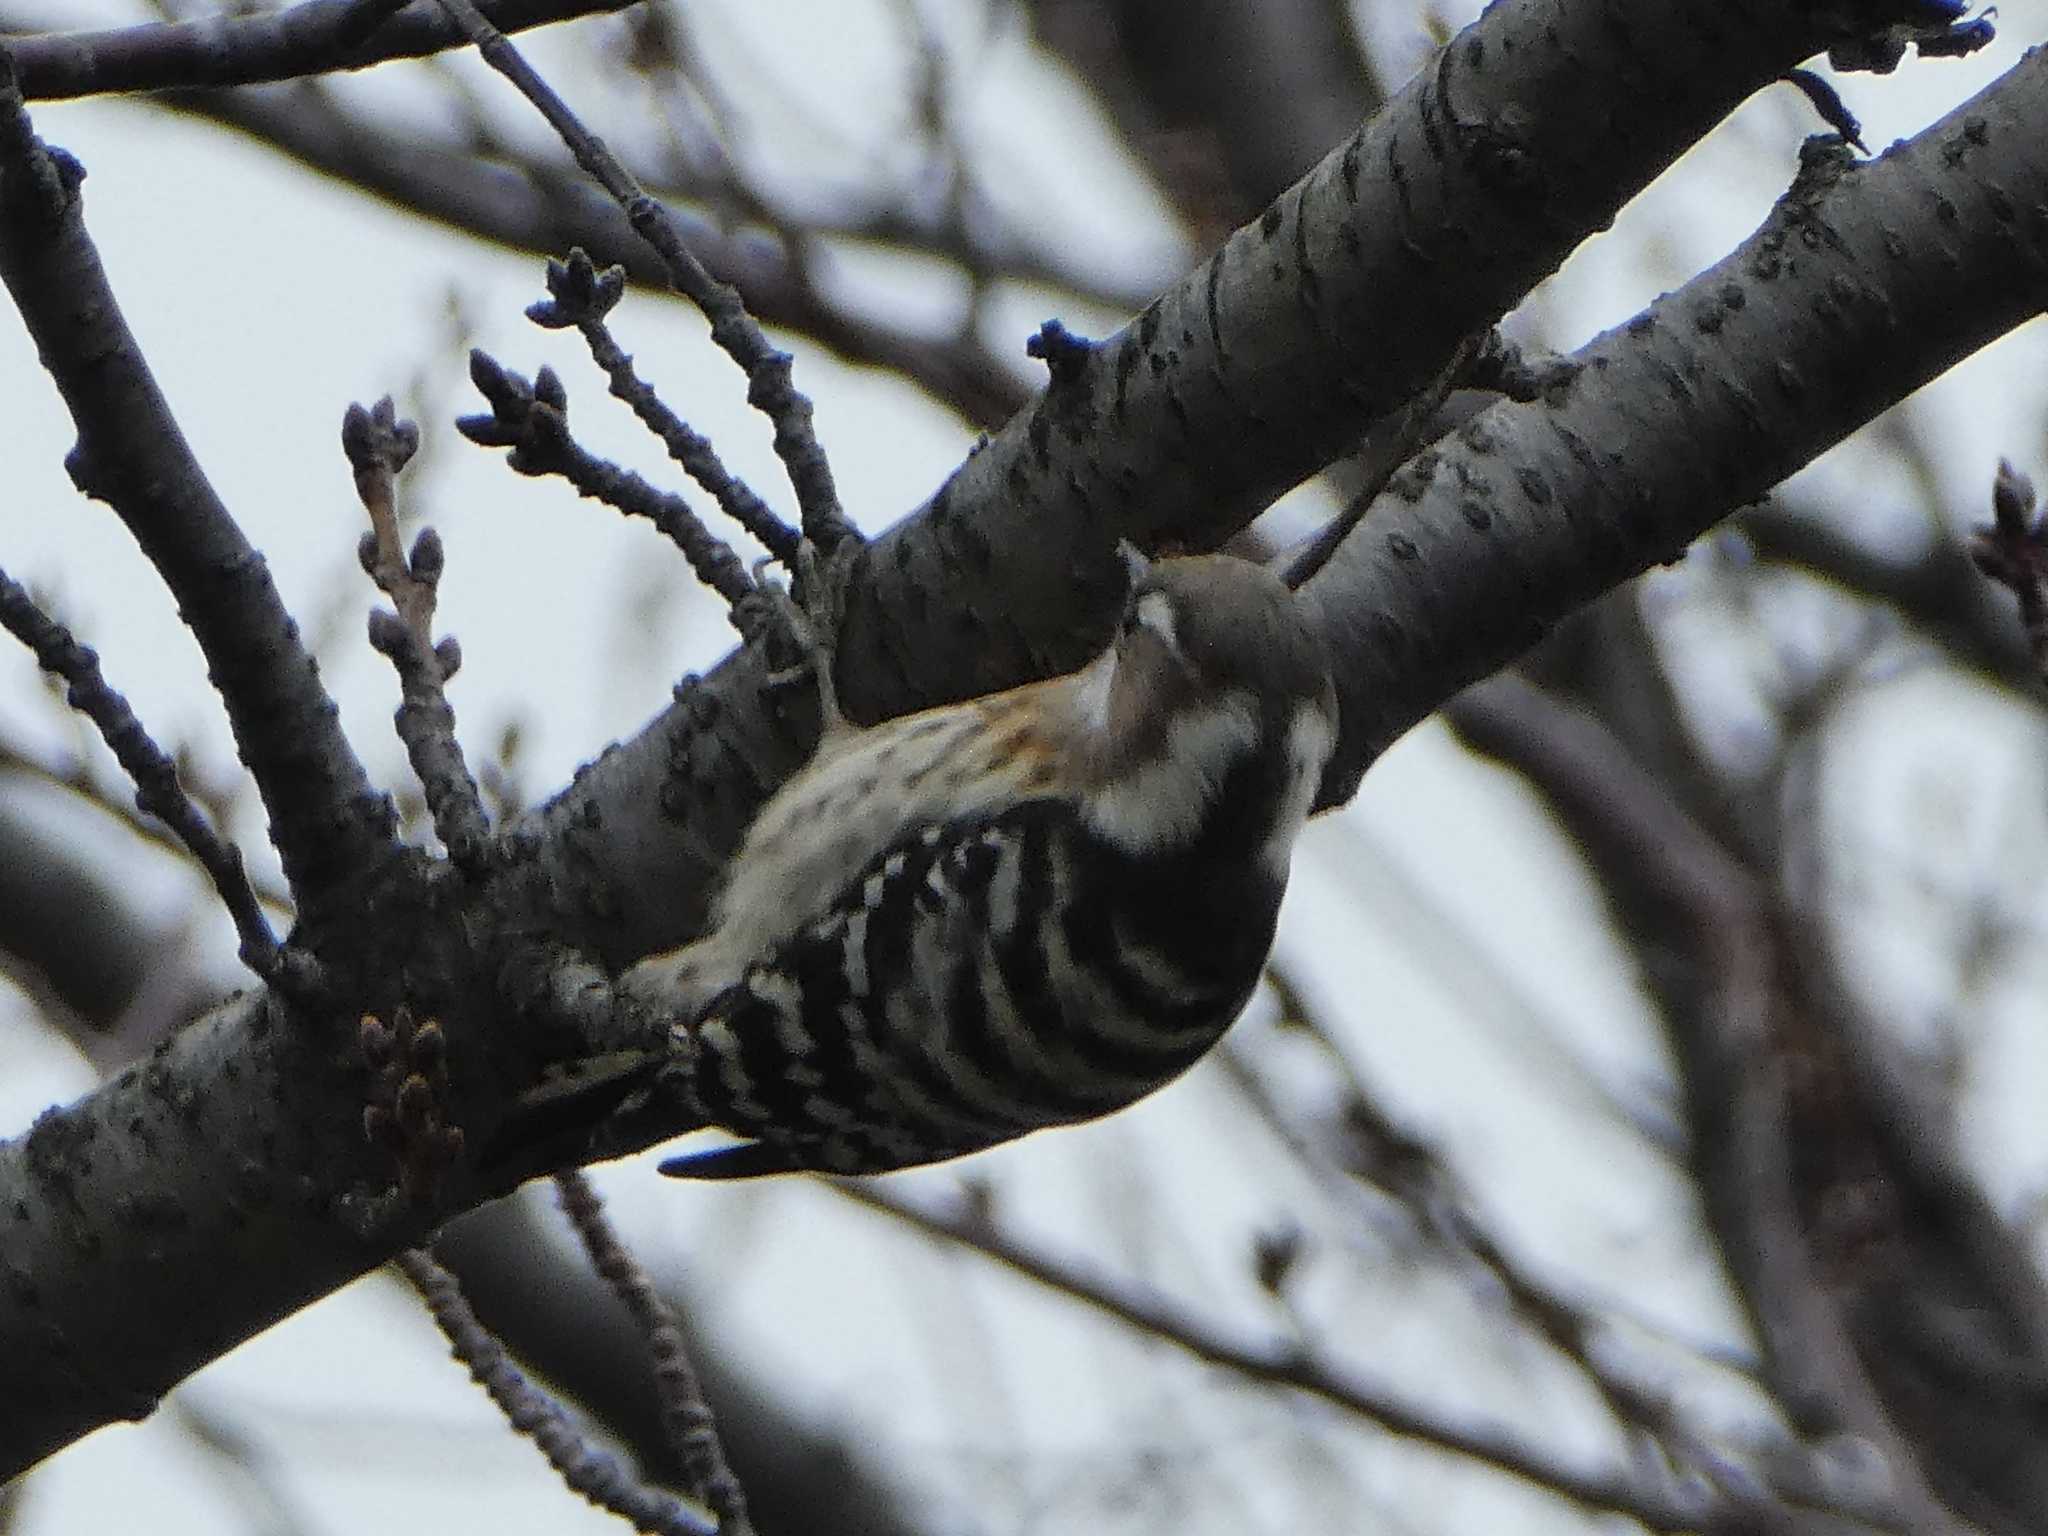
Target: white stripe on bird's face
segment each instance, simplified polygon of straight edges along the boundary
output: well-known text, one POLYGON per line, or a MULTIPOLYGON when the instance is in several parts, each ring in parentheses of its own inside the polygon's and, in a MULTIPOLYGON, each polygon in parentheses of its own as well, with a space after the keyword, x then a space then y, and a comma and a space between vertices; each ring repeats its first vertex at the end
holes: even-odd
POLYGON ((1083 817, 1095 832, 1123 852, 1137 855, 1185 844, 1196 835, 1231 766, 1257 745, 1260 732, 1257 700, 1240 693, 1180 710, 1169 719, 1156 753, 1121 760, 1114 773, 1082 798, 1083 817))
POLYGON ((1288 875, 1294 843, 1305 823, 1335 745, 1335 732, 1331 720, 1318 703, 1297 704, 1285 736, 1287 782, 1263 853, 1268 870, 1284 881, 1288 875))

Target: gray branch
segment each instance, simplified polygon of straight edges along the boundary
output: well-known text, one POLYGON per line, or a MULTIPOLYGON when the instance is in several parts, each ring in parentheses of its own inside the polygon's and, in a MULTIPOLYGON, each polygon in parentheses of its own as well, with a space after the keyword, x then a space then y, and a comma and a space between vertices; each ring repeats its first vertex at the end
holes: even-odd
MULTIPOLYGON (((73 98, 112 93, 235 86, 291 79, 315 73, 366 68, 395 59, 422 57, 466 44, 463 36, 431 0, 413 0, 365 31, 362 0, 309 0, 270 14, 215 16, 84 32, 52 32, 13 43, 22 93, 29 100, 73 98)), ((624 10, 633 0, 487 0, 483 8, 501 30, 513 33, 582 16, 624 10)))
MULTIPOLYGON (((1121 590, 1112 541, 1215 543, 1421 384, 1735 102, 1829 40, 1804 7, 1638 3, 1621 38, 1601 4, 1527 2, 1496 7, 1384 113, 1124 333, 1094 352, 968 462, 923 511, 874 544, 857 573, 841 657, 850 708, 865 719, 1072 663, 1097 639, 1121 590)), ((1561 402, 1488 417, 1362 526, 1314 585, 1346 678, 1346 761, 1328 789, 1341 795, 1390 737, 1577 603, 1663 556, 1750 494, 2041 304, 2048 140, 2039 57, 1911 147, 1781 213, 1772 271, 1714 271, 1594 350, 1561 402)), ((0 1350, 31 1421, 0 1432, 0 1476, 114 1417, 144 1412, 162 1388, 277 1317, 419 1239, 419 1227, 502 1192, 521 1170, 452 1169, 438 1209, 355 1235, 350 1202, 388 1182, 360 1138, 362 1073, 329 1036, 279 1026, 279 1005, 261 996, 222 1009, 153 1060, 0 1147, 0 1207, 30 1212, 9 1229, 10 1283, 0 1287, 0 1350)), ((446 1031, 456 1120, 482 1135, 542 1062, 621 1024, 578 946, 613 964, 685 937, 699 922, 715 858, 811 743, 742 655, 518 829, 515 868, 456 902, 446 881, 400 869, 373 893, 350 1007, 430 1006, 446 1031)))
POLYGON ((240 757, 255 780, 270 817, 270 832, 302 910, 317 908, 341 882, 373 869, 391 849, 395 824, 389 802, 373 791, 260 553, 252 548, 195 459, 123 315, 83 222, 78 162, 36 139, 0 44, 0 272, 78 429, 65 463, 80 490, 114 508, 164 582, 207 660, 211 679, 229 715, 240 757))

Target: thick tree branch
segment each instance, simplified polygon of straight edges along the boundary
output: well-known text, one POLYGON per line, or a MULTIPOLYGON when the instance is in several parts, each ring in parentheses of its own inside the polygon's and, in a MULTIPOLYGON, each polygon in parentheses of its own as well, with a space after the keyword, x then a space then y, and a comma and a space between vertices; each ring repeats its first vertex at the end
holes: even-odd
MULTIPOLYGON (((18 805, 21 789, 0 783, 0 969, 30 989, 49 1019, 85 1055, 110 1070, 157 1044, 218 996, 179 945, 176 921, 146 914, 122 854, 89 852, 75 841, 58 841, 18 805)), ((647 1363, 644 1337, 583 1258, 550 1239, 531 1198, 494 1202, 435 1234, 435 1256, 459 1275, 465 1298, 516 1358, 570 1396, 655 1480, 675 1485, 684 1476, 647 1363)), ((751 1374, 722 1337, 692 1331, 689 1344, 742 1484, 757 1490, 752 1505, 763 1533, 801 1533, 828 1526, 841 1536, 914 1536, 906 1499, 869 1466, 844 1430, 806 1418, 795 1393, 778 1393, 751 1374)), ((98 800, 85 788, 79 796, 111 814, 135 815, 132 807, 98 800)), ((689 1318, 688 1299, 663 1290, 674 1313, 689 1318)), ((154 821, 134 831, 169 838, 154 821)), ((241 1450, 269 1454, 257 1436, 241 1450)))
POLYGON ((0 1187, 6 1190, 6 1283, 0 1298, 0 1334, 15 1351, 0 1429, 0 1478, 12 1475, 100 1423, 148 1415, 164 1390, 227 1346, 382 1262, 403 1241, 367 1242, 338 1219, 341 1193, 353 1182, 370 1189, 378 1172, 362 1143, 359 1075, 337 1070, 335 1041, 292 1026, 271 993, 251 993, 224 1004, 72 1107, 47 1110, 26 1134, 0 1144, 0 1187))
POLYGON ((2048 301, 2048 56, 2037 50, 1995 85, 1877 161, 1851 165, 1845 151, 1811 140, 1801 176, 1759 231, 1721 263, 1575 354, 1576 379, 1548 400, 1492 407, 1400 476, 1307 592, 1321 603, 1337 653, 1344 736, 1324 787, 1324 804, 1346 799, 1377 754, 1441 701, 1521 651, 1573 610, 1630 576, 1679 554, 1694 537, 1968 354, 2039 312, 2048 301))

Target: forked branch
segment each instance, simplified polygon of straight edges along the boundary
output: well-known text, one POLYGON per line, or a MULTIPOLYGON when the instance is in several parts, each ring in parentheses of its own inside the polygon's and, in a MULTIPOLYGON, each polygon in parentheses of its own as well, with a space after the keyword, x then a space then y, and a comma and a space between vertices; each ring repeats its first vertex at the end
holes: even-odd
POLYGON ((387 799, 373 791, 260 554, 252 548, 195 459, 126 322, 83 223, 78 162, 36 138, 13 76, 11 58, 0 45, 0 271, 78 428, 67 466, 80 490, 113 506, 155 568, 199 644, 231 722, 239 756, 254 778, 270 818, 270 832, 303 917, 320 915, 326 902, 394 849, 394 815, 387 799))

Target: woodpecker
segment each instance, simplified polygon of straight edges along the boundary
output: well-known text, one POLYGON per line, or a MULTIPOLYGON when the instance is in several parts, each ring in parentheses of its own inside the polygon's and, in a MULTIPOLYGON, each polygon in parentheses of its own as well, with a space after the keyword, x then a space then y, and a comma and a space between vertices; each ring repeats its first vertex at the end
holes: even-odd
MULTIPOLYGON (((768 800, 748 829, 704 938, 637 963, 620 978, 625 993, 672 1021, 660 1096, 746 1141, 662 1164, 677 1177, 728 1178, 802 1170, 871 1174, 945 1160, 1052 1126, 1091 1120, 1134 1102, 1179 1076, 1217 1042, 1250 997, 1270 949, 1293 850, 1336 740, 1336 699, 1324 648, 1283 581, 1253 562, 1212 555, 1138 561, 1120 625, 1103 651, 1073 673, 862 728, 831 722, 813 759, 768 800)), ((819 662, 830 720, 829 651, 819 662)))

